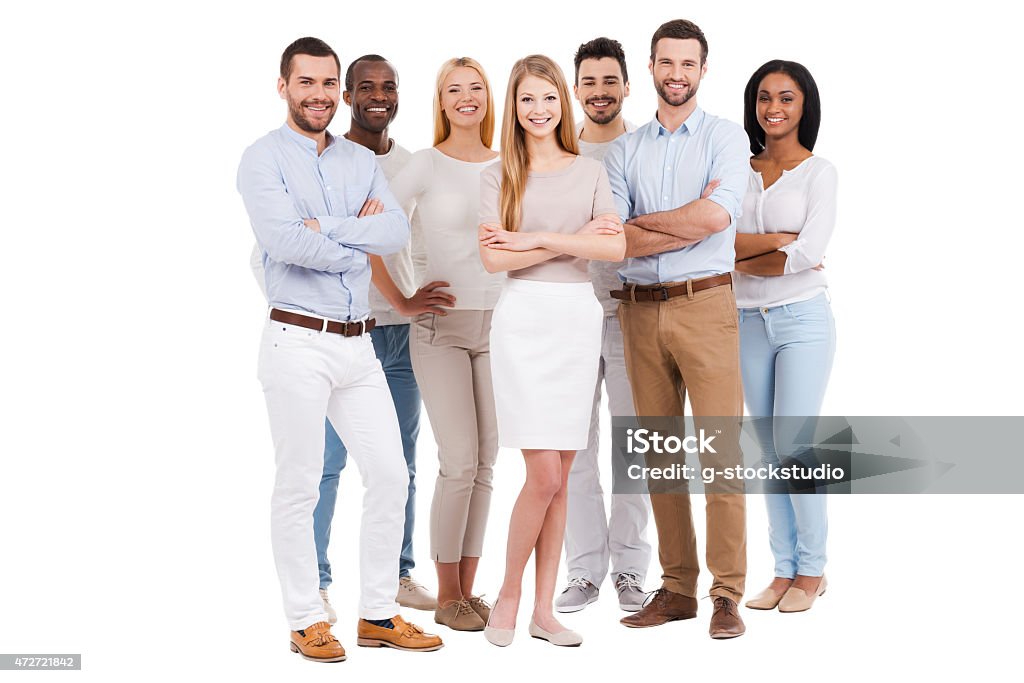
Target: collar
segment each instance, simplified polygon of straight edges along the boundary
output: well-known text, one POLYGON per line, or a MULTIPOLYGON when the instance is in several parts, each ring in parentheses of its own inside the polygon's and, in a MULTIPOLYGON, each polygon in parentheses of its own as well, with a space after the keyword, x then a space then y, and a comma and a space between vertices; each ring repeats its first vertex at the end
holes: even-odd
POLYGON ((685 133, 692 136, 698 131, 705 117, 703 110, 698 105, 691 114, 679 127, 674 133, 670 133, 660 122, 655 113, 650 130, 649 135, 655 138, 662 135, 669 136, 685 133))
MULTIPOLYGON (((317 150, 317 145, 316 141, 306 136, 299 133, 293 129, 285 122, 280 129, 289 139, 303 147, 310 150, 315 154, 317 150)), ((336 138, 328 131, 326 135, 327 144, 325 148, 325 152, 335 144, 336 138)))

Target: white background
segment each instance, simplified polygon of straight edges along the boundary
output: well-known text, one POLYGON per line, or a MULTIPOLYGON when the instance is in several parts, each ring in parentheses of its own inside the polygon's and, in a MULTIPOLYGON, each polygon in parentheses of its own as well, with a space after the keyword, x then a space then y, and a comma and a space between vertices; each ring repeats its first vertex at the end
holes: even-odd
MULTIPOLYGON (((55 2, 7 7, 0 31, 3 116, 2 433, 0 489, 0 653, 83 653, 88 680, 283 679, 521 680, 526 677, 601 680, 698 677, 705 680, 891 679, 939 672, 950 678, 998 671, 1011 661, 1020 609, 1020 496, 850 496, 830 500, 829 591, 809 613, 744 612, 748 635, 725 643, 707 638, 710 599, 702 602, 699 619, 646 630, 624 629, 608 583, 598 604, 564 620, 587 638, 581 649, 558 649, 525 636, 530 604, 524 600, 517 641, 502 651, 475 635, 441 630, 448 647, 432 655, 355 647, 356 537, 360 484, 354 470, 343 476, 332 549, 339 636, 351 653, 347 663, 321 667, 290 654, 268 540, 272 450, 255 364, 264 305, 247 266, 252 235, 233 181, 243 147, 282 122, 286 108, 274 92, 279 54, 292 39, 311 34, 327 40, 347 61, 375 51, 391 59, 401 74, 401 109, 391 134, 411 151, 430 144, 430 101, 436 69, 448 56, 471 55, 489 70, 499 110, 509 66, 531 51, 549 54, 571 75, 575 46, 601 34, 619 39, 626 48, 632 84, 625 115, 638 124, 652 117, 656 100, 646 65, 650 35, 661 22, 681 15, 698 22, 710 40, 709 69, 698 96, 705 110, 740 122, 745 79, 769 58, 804 62, 819 82, 824 108, 817 151, 840 171, 840 220, 826 260, 840 344, 823 413, 859 415, 1022 415, 1018 288, 1022 246, 1019 204, 1019 21, 982 1, 945 9, 941 3, 692 3, 423 3, 170 3, 165 5, 55 2)), ((493 598, 501 580, 507 519, 523 476, 520 454, 503 450, 478 588, 493 598)), ((420 444, 416 577, 436 587, 425 549, 436 449, 425 421, 420 444)), ((749 500, 749 595, 772 576, 763 506, 749 500)), ((431 614, 407 611, 406 616, 433 628, 431 614)), ((347 129, 347 111, 341 106, 333 131, 347 129)), ((658 587, 656 558, 646 587, 658 587)))

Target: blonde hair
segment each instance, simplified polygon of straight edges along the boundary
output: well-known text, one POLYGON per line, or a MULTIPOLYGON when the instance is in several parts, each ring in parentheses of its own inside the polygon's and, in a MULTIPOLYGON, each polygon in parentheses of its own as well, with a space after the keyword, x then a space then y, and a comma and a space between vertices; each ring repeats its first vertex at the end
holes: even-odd
POLYGON ((442 90, 445 79, 457 68, 466 67, 477 71, 486 89, 486 111, 483 119, 480 124, 480 138, 484 146, 488 148, 492 147, 495 124, 494 106, 491 88, 485 72, 480 64, 474 59, 467 57, 451 58, 443 63, 437 74, 434 98, 434 127, 433 146, 438 145, 449 137, 451 133, 451 124, 443 109, 442 102, 442 90))
POLYGON ((517 61, 511 69, 506 95, 501 138, 501 148, 502 178, 500 192, 500 216, 503 228, 510 231, 516 231, 520 228, 522 203, 526 185, 529 162, 525 142, 525 132, 518 119, 517 112, 517 88, 526 76, 535 76, 547 81, 556 87, 561 105, 561 119, 555 131, 559 145, 565 151, 575 155, 579 155, 572 106, 566 81, 561 68, 551 59, 543 55, 530 55, 517 61))

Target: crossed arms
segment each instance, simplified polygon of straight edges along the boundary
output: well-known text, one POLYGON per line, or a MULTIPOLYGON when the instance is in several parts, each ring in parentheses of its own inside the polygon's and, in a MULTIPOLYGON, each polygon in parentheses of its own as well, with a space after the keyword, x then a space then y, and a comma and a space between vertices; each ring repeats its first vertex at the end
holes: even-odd
POLYGON ((391 196, 379 167, 375 169, 369 197, 381 203, 382 212, 352 217, 328 216, 302 216, 296 206, 296 201, 289 195, 279 169, 270 157, 250 148, 243 157, 238 174, 238 186, 259 245, 275 261, 331 273, 345 272, 355 264, 364 262, 365 254, 389 254, 399 251, 409 238, 409 225, 404 213, 391 196))

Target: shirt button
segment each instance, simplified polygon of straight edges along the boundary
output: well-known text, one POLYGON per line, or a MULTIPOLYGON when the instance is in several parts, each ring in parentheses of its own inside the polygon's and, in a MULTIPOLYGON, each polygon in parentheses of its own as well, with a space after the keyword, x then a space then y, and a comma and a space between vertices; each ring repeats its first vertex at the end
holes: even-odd
POLYGON ((670 166, 666 166, 666 170, 670 171, 673 168, 670 166))

